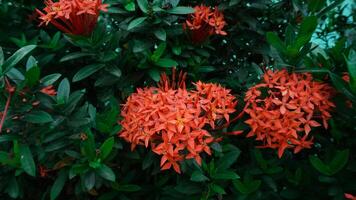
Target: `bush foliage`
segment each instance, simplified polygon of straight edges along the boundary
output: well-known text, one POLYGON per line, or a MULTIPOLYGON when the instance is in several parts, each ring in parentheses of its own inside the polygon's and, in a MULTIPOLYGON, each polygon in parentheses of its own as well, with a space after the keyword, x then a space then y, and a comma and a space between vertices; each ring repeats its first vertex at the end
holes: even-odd
POLYGON ((351 1, 335 0, 279 1, 257 0, 252 1, 230 0, 202 1, 168 0, 54 0, 0 0, 0 85, 2 89, 0 101, 0 199, 96 199, 100 200, 121 199, 190 199, 194 200, 227 199, 247 200, 252 199, 356 199, 356 92, 355 5, 351 1))

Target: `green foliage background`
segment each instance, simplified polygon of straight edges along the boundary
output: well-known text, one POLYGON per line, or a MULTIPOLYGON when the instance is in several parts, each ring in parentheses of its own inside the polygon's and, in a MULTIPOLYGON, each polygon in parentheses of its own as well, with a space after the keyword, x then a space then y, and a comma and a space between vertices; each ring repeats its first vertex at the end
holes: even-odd
MULTIPOLYGON (((228 199, 246 200, 251 199, 344 199, 344 193, 356 194, 356 109, 355 5, 351 2, 316 0, 304 1, 294 0, 278 1, 256 0, 252 1, 236 0, 195 1, 191 0, 107 0, 103 2, 110 4, 109 11, 101 14, 97 27, 90 37, 76 37, 63 34, 52 27, 38 27, 38 22, 28 19, 35 8, 44 8, 43 2, 35 0, 0 0, 0 85, 1 89, 0 108, 4 109, 8 94, 5 89, 5 76, 16 84, 17 91, 13 97, 4 130, 0 135, 0 199, 118 199, 122 200, 135 199, 228 199), (161 72, 171 73, 171 65, 188 72, 188 81, 217 82, 232 90, 239 99, 239 112, 243 106, 244 92, 259 81, 263 74, 262 65, 275 69, 285 67, 292 71, 313 72, 315 78, 331 83, 339 92, 334 99, 336 106, 328 131, 320 128, 312 130, 315 141, 314 147, 297 154, 286 152, 282 159, 278 159, 274 150, 255 148, 256 142, 243 136, 224 136, 223 142, 213 144, 213 157, 204 157, 201 167, 191 160, 181 163, 183 173, 179 175, 172 171, 159 171, 159 157, 142 146, 131 152, 129 145, 116 136, 121 128, 118 124, 121 103, 138 87, 155 85, 161 72), (223 11, 227 24, 227 36, 214 36, 202 44, 194 45, 189 41, 182 28, 188 13, 193 11, 192 6, 203 4, 217 6, 223 11), (54 98, 38 92, 42 87, 53 84, 58 93, 54 98), (349 72, 350 83, 341 80, 344 72, 349 72), (41 176, 40 166, 48 170, 45 176, 41 176), (31 104, 37 101, 41 102, 38 107, 31 104), (354 104, 351 109, 346 102, 354 104), (329 45, 321 45, 320 41, 329 45)), ((243 118, 230 126, 228 130, 248 130, 243 118)))

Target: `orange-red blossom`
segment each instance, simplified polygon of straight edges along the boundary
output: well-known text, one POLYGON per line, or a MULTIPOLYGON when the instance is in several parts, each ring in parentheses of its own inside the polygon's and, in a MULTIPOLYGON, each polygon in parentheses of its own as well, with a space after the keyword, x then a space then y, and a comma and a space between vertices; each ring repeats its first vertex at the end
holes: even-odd
POLYGON ((86 36, 90 34, 93 30, 97 22, 99 15, 99 11, 107 11, 107 4, 102 4, 102 0, 59 0, 58 2, 54 2, 51 0, 45 0, 45 5, 44 12, 39 11, 41 10, 36 9, 37 13, 41 16, 39 18, 41 21, 40 25, 47 25, 50 23, 63 32, 75 35, 81 35, 86 36))
POLYGON ((187 20, 183 27, 185 29, 189 29, 188 33, 189 33, 192 41, 196 43, 200 43, 204 41, 211 35, 227 35, 227 33, 222 29, 224 28, 226 24, 223 13, 219 11, 217 7, 216 6, 213 10, 209 7, 203 5, 194 7, 195 11, 193 14, 189 15, 187 20))
POLYGON ((351 194, 345 193, 344 196, 346 199, 352 200, 356 200, 356 196, 355 196, 351 194))
POLYGON ((265 73, 262 83, 256 85, 250 88, 246 94, 245 101, 247 104, 245 111, 250 117, 246 122, 251 128, 251 130, 246 137, 251 137, 255 136, 257 140, 262 141, 263 145, 259 147, 278 149, 278 156, 281 157, 286 149, 294 149, 295 154, 305 148, 311 148, 313 138, 308 135, 313 127, 321 126, 321 121, 326 129, 328 125, 327 121, 331 118, 330 110, 336 106, 330 101, 333 90, 328 84, 314 81, 311 74, 307 73, 293 73, 289 74, 286 70, 277 71, 273 72, 269 70, 265 73))
POLYGON ((187 90, 184 81, 185 76, 181 72, 180 77, 180 81, 176 84, 173 74, 172 84, 164 73, 162 76, 159 87, 141 88, 137 89, 137 92, 128 97, 127 101, 123 106, 121 113, 123 119, 120 123, 123 129, 118 135, 130 143, 133 150, 138 145, 144 145, 152 148, 153 152, 162 156, 160 165, 162 170, 173 168, 178 173, 180 173, 180 168, 178 163, 184 159, 195 159, 198 164, 202 164, 200 154, 204 152, 210 155, 211 151, 209 144, 217 140, 208 132, 207 128, 215 129, 217 120, 222 120, 229 121, 229 114, 235 112, 234 108, 237 103, 234 96, 230 95, 230 90, 224 88, 217 84, 200 82, 195 83, 195 90, 187 90))

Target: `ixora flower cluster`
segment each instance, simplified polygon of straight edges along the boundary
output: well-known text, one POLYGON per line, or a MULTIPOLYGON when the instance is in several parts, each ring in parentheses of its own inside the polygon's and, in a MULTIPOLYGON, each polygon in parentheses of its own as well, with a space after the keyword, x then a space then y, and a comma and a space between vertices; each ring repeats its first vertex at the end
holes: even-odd
POLYGON ((331 117, 330 111, 335 105, 330 101, 333 90, 328 84, 314 81, 311 74, 307 73, 293 73, 289 74, 287 70, 275 71, 277 72, 267 71, 263 78, 263 82, 250 88, 246 94, 245 99, 247 104, 244 110, 251 117, 245 122, 253 129, 248 133, 247 137, 256 136, 256 140, 262 141, 263 145, 260 147, 278 149, 278 156, 281 158, 286 148, 294 148, 294 153, 298 153, 302 148, 311 148, 313 138, 308 137, 312 127, 317 127, 322 125, 316 120, 321 119, 325 128, 328 126, 327 122, 331 117))
POLYGON ((54 26, 65 33, 76 35, 81 35, 86 36, 90 34, 93 30, 97 22, 99 15, 99 11, 107 11, 107 4, 102 4, 102 0, 59 0, 58 2, 54 2, 51 0, 45 0, 46 7, 43 9, 45 13, 44 13, 37 9, 36 10, 40 17, 39 17, 41 21, 40 25, 52 23, 54 26))
POLYGON ((178 162, 184 159, 195 159, 198 164, 201 164, 201 160, 200 153, 205 152, 210 155, 211 153, 209 144, 217 140, 206 130, 209 128, 213 130, 217 128, 217 121, 224 121, 229 122, 229 114, 234 113, 237 102, 227 89, 215 84, 198 82, 194 84, 196 88, 195 90, 187 90, 184 81, 186 74, 180 73, 178 82, 175 81, 175 74, 173 70, 172 82, 164 73, 161 78, 158 88, 154 87, 139 89, 129 97, 121 112, 123 119, 120 123, 124 129, 118 134, 131 144, 131 149, 133 149, 138 145, 144 145, 152 148, 153 152, 162 156, 160 165, 162 170, 173 168, 178 173, 180 173, 180 168, 178 162))
POLYGON ((197 6, 194 8, 195 12, 189 16, 187 20, 186 19, 186 24, 183 25, 183 27, 186 31, 188 29, 189 36, 190 36, 192 41, 196 43, 200 43, 204 41, 210 36, 215 34, 220 35, 227 35, 227 34, 223 29, 226 24, 225 19, 224 21, 224 16, 215 6, 214 10, 209 7, 202 5, 201 6, 197 6))

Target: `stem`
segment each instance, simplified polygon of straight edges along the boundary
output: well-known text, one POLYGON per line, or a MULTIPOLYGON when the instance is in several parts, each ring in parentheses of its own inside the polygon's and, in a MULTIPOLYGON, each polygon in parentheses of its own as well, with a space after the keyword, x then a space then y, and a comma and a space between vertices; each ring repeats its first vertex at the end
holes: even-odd
POLYGON ((6 77, 5 79, 7 86, 7 90, 9 93, 9 95, 4 109, 2 117, 0 123, 0 133, 2 132, 2 128, 8 111, 8 107, 9 108, 12 96, 14 94, 15 90, 15 88, 11 86, 11 85, 7 79, 6 77))
POLYGON ((10 106, 11 98, 13 93, 10 93, 9 91, 9 96, 6 103, 5 108, 3 112, 3 113, 0 124, 0 133, 2 132, 2 128, 7 114, 9 106, 10 106))

